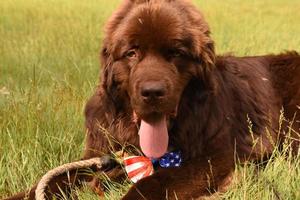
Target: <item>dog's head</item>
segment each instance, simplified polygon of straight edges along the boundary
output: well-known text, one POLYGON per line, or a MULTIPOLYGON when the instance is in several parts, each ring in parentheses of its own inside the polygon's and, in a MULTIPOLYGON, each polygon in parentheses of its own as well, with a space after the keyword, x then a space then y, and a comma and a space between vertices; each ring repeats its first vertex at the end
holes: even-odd
POLYGON ((213 68, 214 62, 214 46, 209 34, 209 29, 201 14, 192 6, 185 1, 175 0, 161 1, 132 0, 125 2, 108 23, 102 53, 102 61, 104 69, 103 83, 108 92, 115 98, 129 97, 133 109, 139 118, 145 119, 150 118, 154 114, 160 113, 168 115, 176 114, 176 109, 180 100, 181 95, 188 82, 193 78, 201 78, 205 77, 205 73, 213 68))
POLYGON ((108 23, 101 56, 103 68, 102 85, 116 103, 129 102, 134 114, 138 119, 151 123, 160 119, 176 116, 177 108, 184 90, 188 83, 193 79, 203 79, 209 71, 213 69, 215 56, 214 51, 214 44, 210 37, 210 33, 209 28, 202 15, 189 3, 183 0, 125 0, 119 9, 112 17, 108 23))

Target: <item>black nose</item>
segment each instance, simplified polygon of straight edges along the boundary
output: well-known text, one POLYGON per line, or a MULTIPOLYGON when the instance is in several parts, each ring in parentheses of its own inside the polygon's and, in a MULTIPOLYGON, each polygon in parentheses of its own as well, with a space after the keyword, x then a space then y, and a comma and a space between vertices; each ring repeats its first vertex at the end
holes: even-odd
POLYGON ((141 89, 141 96, 142 96, 144 100, 148 101, 151 100, 155 100, 164 98, 166 94, 166 90, 165 85, 161 82, 157 81, 154 81, 150 82, 146 82, 142 84, 141 89))

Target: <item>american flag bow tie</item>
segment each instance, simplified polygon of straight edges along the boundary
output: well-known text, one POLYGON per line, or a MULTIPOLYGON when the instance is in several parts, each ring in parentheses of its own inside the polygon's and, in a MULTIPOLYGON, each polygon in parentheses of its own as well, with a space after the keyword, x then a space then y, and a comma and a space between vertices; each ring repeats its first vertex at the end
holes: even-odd
POLYGON ((151 160, 150 158, 142 156, 132 156, 124 158, 123 164, 124 162, 125 170, 130 180, 135 183, 141 179, 151 175, 154 173, 154 167, 152 166, 161 165, 159 166, 165 168, 174 167, 178 167, 180 166, 182 162, 181 153, 180 151, 176 151, 172 152, 166 153, 162 158, 156 159, 151 160))

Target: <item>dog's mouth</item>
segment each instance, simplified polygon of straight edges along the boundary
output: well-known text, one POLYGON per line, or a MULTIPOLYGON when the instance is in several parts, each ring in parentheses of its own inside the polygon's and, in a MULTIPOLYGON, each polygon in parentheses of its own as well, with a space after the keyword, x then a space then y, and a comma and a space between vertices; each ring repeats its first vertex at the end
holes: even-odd
POLYGON ((142 151, 147 157, 152 158, 159 158, 163 156, 167 152, 169 144, 169 137, 168 130, 171 125, 171 119, 175 117, 177 112, 177 107, 175 111, 167 114, 163 113, 154 112, 142 118, 136 113, 134 111, 134 120, 139 126, 139 138, 140 146, 142 151))

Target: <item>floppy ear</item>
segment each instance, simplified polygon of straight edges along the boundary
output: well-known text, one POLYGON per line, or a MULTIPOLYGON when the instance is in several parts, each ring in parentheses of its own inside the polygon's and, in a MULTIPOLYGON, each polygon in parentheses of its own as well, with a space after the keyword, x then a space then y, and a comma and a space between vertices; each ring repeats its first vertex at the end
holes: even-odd
POLYGON ((114 62, 113 57, 110 52, 112 51, 105 45, 106 43, 105 42, 101 52, 102 73, 101 74, 101 86, 107 95, 109 99, 115 103, 117 108, 119 108, 123 104, 125 105, 128 100, 128 93, 127 93, 129 74, 129 68, 123 64, 119 61, 114 62))
POLYGON ((205 76, 215 68, 216 55, 215 54, 215 47, 214 42, 210 37, 210 33, 208 30, 207 32, 200 36, 200 49, 198 49, 198 54, 197 56, 201 64, 201 66, 199 66, 198 76, 203 77, 201 76, 205 76))
POLYGON ((101 84, 105 91, 109 91, 112 86, 113 82, 113 75, 112 68, 113 60, 111 55, 108 50, 106 45, 104 41, 104 44, 102 48, 100 56, 102 71, 100 77, 101 84))
POLYGON ((195 6, 191 5, 190 6, 186 11, 188 14, 190 24, 188 27, 187 25, 188 29, 187 33, 189 34, 188 36, 191 40, 191 46, 193 47, 193 51, 192 52, 194 57, 200 64, 197 70, 197 76, 200 78, 204 78, 201 76, 206 76, 206 73, 208 73, 213 70, 214 70, 215 66, 216 57, 215 54, 215 47, 214 42, 211 37, 211 34, 209 26, 205 19, 203 15, 195 6))
POLYGON ((214 91, 217 91, 218 85, 216 79, 216 78, 213 73, 215 69, 215 64, 216 60, 215 49, 214 41, 212 40, 210 36, 210 32, 208 28, 208 26, 206 26, 207 30, 205 31, 202 30, 198 36, 196 41, 195 42, 197 46, 195 47, 196 49, 196 53, 195 57, 196 57, 199 63, 196 70, 196 77, 202 81, 206 86, 208 88, 209 88, 214 91))
POLYGON ((201 55, 202 56, 202 60, 206 70, 213 70, 215 66, 215 58, 216 60, 215 53, 215 46, 213 40, 208 36, 207 35, 207 40, 203 48, 203 51, 201 55))

